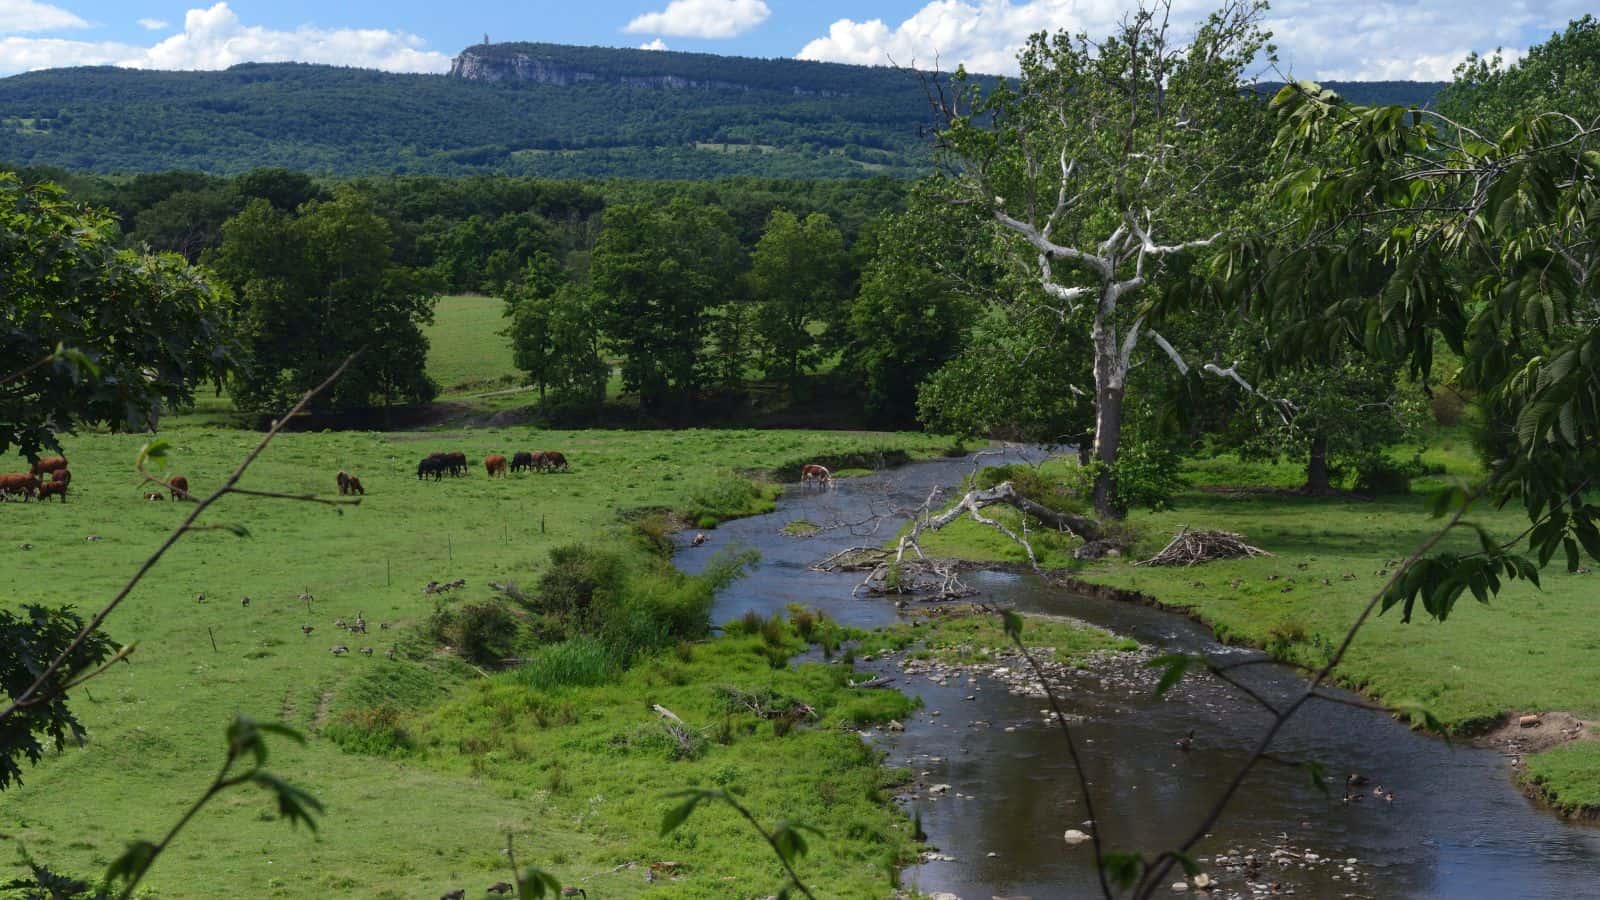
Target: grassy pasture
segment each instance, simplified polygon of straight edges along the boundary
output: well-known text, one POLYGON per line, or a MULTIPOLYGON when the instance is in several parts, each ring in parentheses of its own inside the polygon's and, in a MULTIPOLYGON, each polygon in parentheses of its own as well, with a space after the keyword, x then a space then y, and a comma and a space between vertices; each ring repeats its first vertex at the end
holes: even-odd
POLYGON ((428 374, 437 382, 443 395, 478 392, 513 387, 521 383, 521 374, 514 366, 510 338, 502 333, 511 323, 504 316, 505 302, 498 298, 479 295, 441 296, 435 308, 435 321, 423 330, 430 343, 427 364, 428 374))
MULTIPOLYGON (((1303 481, 1303 470, 1293 465, 1260 465, 1227 458, 1192 462, 1185 472, 1194 485, 1167 512, 1133 512, 1129 521, 1138 531, 1135 559, 1157 553, 1180 527, 1236 531, 1275 556, 1209 563, 1191 568, 1133 567, 1126 558, 1083 566, 1069 559, 1075 541, 1048 536, 1038 543, 1046 566, 1077 567, 1086 580, 1139 591, 1201 618, 1226 640, 1266 647, 1282 658, 1318 666, 1389 571, 1440 523, 1426 515, 1423 492, 1452 477, 1471 475, 1475 464, 1463 435, 1449 432, 1437 436, 1423 460, 1443 465, 1449 475, 1416 479, 1410 496, 1314 498, 1267 492, 1220 491, 1225 486, 1291 487, 1303 481)), ((1420 702, 1453 731, 1470 733, 1510 712, 1565 710, 1589 721, 1600 717, 1600 671, 1587 663, 1600 646, 1600 574, 1569 574, 1558 561, 1542 573, 1542 589, 1516 581, 1485 607, 1466 594, 1446 623, 1433 622, 1422 613, 1405 625, 1396 609, 1367 623, 1337 673, 1344 683, 1387 703, 1420 702)), ((1600 804, 1600 743, 1583 743, 1531 761, 1529 771, 1559 803, 1600 804)), ((944 556, 1026 562, 1021 550, 993 531, 965 520, 923 540, 924 550, 944 556)), ((1518 507, 1500 511, 1481 503, 1469 517, 1505 540, 1520 533, 1528 522, 1518 507)), ((1476 537, 1462 531, 1444 546, 1476 549, 1476 537)), ((1016 516, 1006 509, 998 514, 1015 524, 1016 516)))
MULTIPOLYGON (((654 725, 641 693, 693 717, 711 701, 687 688, 701 676, 757 685, 780 677, 810 691, 836 724, 857 715, 829 701, 823 675, 755 669, 738 651, 692 650, 693 660, 643 666, 594 695, 556 699, 576 711, 570 732, 514 718, 471 724, 509 695, 503 679, 474 688, 498 698, 470 715, 466 699, 418 725, 419 755, 392 757, 347 753, 320 734, 345 709, 373 700, 373 691, 437 703, 475 674, 447 664, 398 675, 382 653, 434 608, 422 585, 464 577, 468 585, 448 599, 488 598, 490 580, 533 581, 552 545, 617 539, 617 511, 637 507, 695 508, 714 501, 732 468, 767 468, 820 454, 891 446, 932 453, 933 437, 783 431, 555 432, 508 429, 464 432, 291 434, 280 437, 245 479, 245 487, 332 494, 338 468, 361 475, 369 493, 359 508, 345 509, 232 497, 209 514, 208 522, 246 524, 248 539, 212 530, 185 537, 107 623, 114 639, 140 644, 132 659, 80 693, 74 706, 90 732, 90 746, 49 757, 4 796, 5 834, 22 839, 37 857, 75 872, 97 874, 134 837, 156 838, 207 782, 220 759, 223 727, 236 712, 289 723, 311 734, 307 746, 277 745, 270 766, 327 803, 319 835, 290 834, 258 793, 231 793, 196 819, 146 881, 161 896, 434 896, 458 886, 473 892, 503 878, 504 832, 517 831, 519 856, 575 880, 654 853, 683 864, 688 877, 654 889, 669 896, 742 896, 777 888, 772 858, 732 836, 735 827, 716 810, 694 827, 701 843, 651 843, 667 791, 716 777, 762 786, 751 801, 769 822, 795 809, 828 828, 807 865, 844 885, 885 884, 880 865, 905 839, 853 843, 852 832, 884 834, 890 819, 867 793, 877 767, 857 758, 853 733, 824 727, 789 749, 731 754, 684 768, 644 754, 626 766, 596 755, 553 783, 548 767, 576 752, 654 725), (417 482, 416 459, 445 448, 465 450, 473 460, 518 449, 562 449, 573 463, 571 474, 486 479, 479 465, 467 479, 417 482), (839 761, 839 778, 827 791, 787 765, 799 759, 839 761), (333 628, 333 619, 361 613, 372 625, 365 639, 333 628), (460 754, 448 748, 472 737, 483 752, 460 754), (515 755, 498 752, 514 738, 524 741, 515 755), (350 656, 332 656, 333 644, 349 644, 350 656)), ((75 476, 69 503, 0 505, 0 547, 9 575, 0 603, 69 603, 90 611, 108 598, 187 510, 183 504, 144 501, 131 467, 141 436, 85 434, 64 441, 75 476)), ((243 431, 186 427, 164 433, 174 446, 172 468, 203 493, 218 483, 259 436, 243 431)), ((616 896, 644 890, 643 870, 625 870, 589 884, 616 896)))

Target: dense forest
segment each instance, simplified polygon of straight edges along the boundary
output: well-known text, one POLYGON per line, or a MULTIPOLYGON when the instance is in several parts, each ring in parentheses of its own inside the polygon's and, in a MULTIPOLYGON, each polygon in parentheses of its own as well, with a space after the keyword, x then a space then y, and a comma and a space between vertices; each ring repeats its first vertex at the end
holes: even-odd
MULTIPOLYGON (((269 166, 325 175, 390 174, 456 175, 490 173, 559 178, 604 177, 695 179, 742 175, 789 178, 915 177, 933 168, 927 137, 936 119, 916 74, 890 68, 549 45, 502 44, 470 48, 458 58, 454 76, 414 75, 302 64, 247 64, 216 72, 143 71, 106 67, 47 70, 0 79, 0 161, 101 173, 134 173, 182 169, 229 175, 269 166)), ((1346 86, 1363 102, 1428 103, 1438 84, 1396 82, 1346 86)))

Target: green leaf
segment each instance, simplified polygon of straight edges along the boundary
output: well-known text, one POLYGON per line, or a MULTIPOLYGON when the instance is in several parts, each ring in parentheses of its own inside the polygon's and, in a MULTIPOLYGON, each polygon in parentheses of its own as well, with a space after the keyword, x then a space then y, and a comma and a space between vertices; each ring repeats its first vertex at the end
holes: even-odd
POLYGON ((164 439, 157 439, 142 446, 136 458, 136 467, 142 468, 148 463, 155 463, 158 468, 165 465, 171 446, 170 442, 164 439))
POLYGON ((1321 793, 1326 796, 1329 792, 1325 777, 1325 767, 1319 762, 1315 760, 1306 760, 1299 765, 1307 772, 1313 786, 1321 793))
POLYGON ((685 801, 664 813, 660 834, 664 836, 681 826, 693 813, 700 803, 721 796, 721 792, 701 789, 691 789, 668 795, 672 797, 683 797, 685 801))
POLYGON ((112 862, 106 873, 106 880, 132 882, 142 877, 154 860, 157 853, 157 845, 148 841, 132 841, 122 856, 112 862))
POLYGON ((1185 654, 1168 654, 1148 660, 1145 665, 1151 668, 1162 668, 1163 672, 1155 688, 1155 696, 1160 697, 1177 684, 1193 664, 1203 661, 1194 656, 1185 654))
POLYGON ((1024 622, 1021 616, 1012 610, 1003 610, 1002 615, 1005 632, 1012 640, 1020 643, 1024 622))
POLYGON ((534 866, 528 866, 521 872, 520 881, 519 900, 538 900, 547 896, 554 898, 561 896, 561 884, 554 876, 534 866))
POLYGON ((1198 874, 1201 870, 1197 862, 1189 855, 1180 851, 1174 851, 1173 856, 1177 861, 1187 876, 1191 877, 1198 874))
POLYGON ((1414 728, 1420 727, 1448 739, 1447 729, 1428 707, 1418 700, 1412 699, 1403 699, 1389 704, 1397 717, 1406 721, 1414 728))
POLYGON ((1143 858, 1139 854, 1124 852, 1106 852, 1102 857, 1102 867, 1113 884, 1125 889, 1130 887, 1135 883, 1144 864, 1143 858))
POLYGON ((313 833, 318 829, 314 815, 323 813, 324 809, 320 801, 307 792, 288 783, 267 771, 257 771, 251 774, 250 781, 272 792, 275 798, 279 815, 289 820, 292 827, 303 822, 313 833))

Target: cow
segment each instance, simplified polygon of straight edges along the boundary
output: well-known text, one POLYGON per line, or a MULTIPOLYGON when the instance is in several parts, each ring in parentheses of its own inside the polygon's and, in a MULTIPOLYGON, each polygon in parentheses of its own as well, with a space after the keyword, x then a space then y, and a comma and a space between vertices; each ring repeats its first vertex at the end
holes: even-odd
POLYGON ((54 495, 60 497, 63 504, 66 500, 68 487, 67 482, 51 480, 53 481, 41 485, 38 491, 38 497, 41 502, 45 501, 48 497, 54 495))
POLYGON ((510 472, 516 472, 536 469, 535 454, 525 451, 517 451, 513 456, 510 465, 510 472))
POLYGON ((559 451, 545 451, 539 455, 539 467, 541 471, 551 472, 559 470, 568 472, 568 462, 565 456, 559 451))
POLYGON ((349 474, 342 470, 338 472, 336 477, 339 495, 342 496, 349 494, 349 485, 351 477, 349 474))
POLYGON ((435 480, 441 480, 448 467, 448 463, 442 454, 426 457, 418 463, 417 476, 419 480, 430 476, 435 480))
POLYGON ((144 499, 148 501, 162 501, 166 498, 159 492, 149 492, 144 495, 144 499))
POLYGON ((171 494, 172 500, 189 499, 189 484, 184 476, 178 475, 174 475, 166 482, 171 494))
POLYGON ((30 473, 13 473, 0 475, 0 496, 8 497, 13 494, 21 494, 25 501, 32 498, 39 490, 40 483, 37 477, 30 473))
POLYGON ((801 470, 801 481, 802 485, 815 484, 825 488, 831 485, 832 478, 831 473, 826 467, 816 464, 805 464, 801 470))
POLYGON ((56 470, 67 468, 68 462, 64 456, 58 456, 39 459, 32 464, 31 473, 37 477, 56 470))
POLYGON ((65 485, 69 485, 72 478, 72 474, 69 469, 63 468, 52 472, 50 481, 55 482, 59 482, 65 485))
POLYGON ((468 461, 465 454, 460 451, 453 451, 445 455, 448 462, 448 466, 451 474, 458 476, 465 476, 468 472, 468 461))
POLYGON ((364 487, 358 477, 352 475, 348 477, 348 493, 352 495, 365 495, 364 487))
POLYGON ((488 476, 492 477, 498 474, 502 477, 506 476, 507 466, 507 459, 502 455, 496 454, 492 454, 485 457, 484 464, 488 476))

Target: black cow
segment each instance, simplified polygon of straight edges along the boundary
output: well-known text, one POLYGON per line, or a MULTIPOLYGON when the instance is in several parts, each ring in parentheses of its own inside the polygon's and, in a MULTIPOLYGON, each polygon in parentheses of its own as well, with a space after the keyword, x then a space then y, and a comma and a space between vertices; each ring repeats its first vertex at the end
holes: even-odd
POLYGON ((519 451, 514 454, 510 466, 512 472, 533 470, 535 466, 534 454, 526 451, 519 451))
POLYGON ((448 462, 441 458, 431 456, 420 461, 417 468, 417 476, 419 480, 430 476, 436 480, 441 480, 448 468, 448 462))

